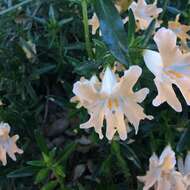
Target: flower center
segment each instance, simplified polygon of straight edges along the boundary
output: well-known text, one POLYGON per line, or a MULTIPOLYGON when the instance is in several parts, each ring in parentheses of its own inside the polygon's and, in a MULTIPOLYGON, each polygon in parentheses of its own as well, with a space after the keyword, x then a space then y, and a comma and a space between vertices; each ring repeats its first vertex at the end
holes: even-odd
POLYGON ((118 108, 119 104, 117 99, 115 98, 113 99, 109 99, 108 101, 108 105, 107 105, 110 110, 111 110, 115 107, 116 108, 118 108))
POLYGON ((164 162, 162 165, 162 167, 164 170, 168 170, 172 169, 173 166, 171 156, 169 156, 169 155, 165 157, 164 162))

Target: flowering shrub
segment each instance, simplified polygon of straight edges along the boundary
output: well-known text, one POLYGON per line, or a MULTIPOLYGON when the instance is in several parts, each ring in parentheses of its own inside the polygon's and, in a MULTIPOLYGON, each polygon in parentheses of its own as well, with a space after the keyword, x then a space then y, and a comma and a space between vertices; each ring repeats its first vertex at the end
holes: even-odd
POLYGON ((45 1, 29 0, 2 0, 0 4, 0 146, 0 189, 30 190, 34 189, 51 190, 136 190, 190 190, 190 129, 189 116, 190 94, 190 0, 179 1, 175 0, 88 0, 49 0, 45 1))

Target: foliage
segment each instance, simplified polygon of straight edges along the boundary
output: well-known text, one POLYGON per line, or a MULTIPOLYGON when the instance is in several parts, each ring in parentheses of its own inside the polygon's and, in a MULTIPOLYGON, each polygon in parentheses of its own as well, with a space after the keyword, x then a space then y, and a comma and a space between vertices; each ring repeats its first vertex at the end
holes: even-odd
MULTIPOLYGON (((111 0, 44 0, 40 1, 36 0, 1 0, 0 5, 0 99, 4 104, 0 107, 0 119, 10 124, 13 129, 12 133, 20 134, 20 146, 24 151, 24 155, 18 156, 17 163, 9 161, 6 167, 1 166, 0 181, 0 190, 9 189, 28 190, 37 189, 48 190, 59 189, 68 190, 72 189, 83 190, 87 189, 102 190, 133 190, 142 189, 135 176, 144 174, 148 166, 148 160, 153 151, 160 152, 169 142, 179 156, 190 149, 189 128, 189 110, 180 93, 175 89, 183 104, 183 113, 177 113, 166 104, 156 108, 152 106, 151 102, 156 93, 156 87, 152 81, 153 76, 145 67, 142 57, 142 51, 146 48, 155 48, 152 38, 155 21, 152 22, 146 31, 136 32, 134 16, 131 10, 125 11, 121 16, 129 15, 129 22, 124 26, 120 16, 111 0), (131 131, 126 141, 120 141, 116 138, 111 142, 100 140, 93 130, 84 131, 79 128, 79 124, 87 120, 88 114, 82 109, 76 109, 74 104, 69 102, 72 95, 72 84, 83 76, 89 78, 94 72, 98 75, 106 65, 113 65, 116 60, 120 61, 127 69, 131 65, 140 65, 143 69, 143 75, 136 88, 147 87, 152 90, 144 104, 146 113, 154 115, 155 119, 151 121, 145 121, 141 123, 138 135, 131 131), (90 34, 86 16, 91 17, 95 10, 100 20, 100 25, 102 33, 102 38, 97 33, 94 37, 90 34), (30 45, 34 44, 35 48, 30 45)), ((167 25, 167 20, 174 20, 178 13, 182 14, 183 23, 190 24, 190 4, 188 0, 177 1, 158 0, 158 5, 164 9, 163 17, 163 25, 167 25)))

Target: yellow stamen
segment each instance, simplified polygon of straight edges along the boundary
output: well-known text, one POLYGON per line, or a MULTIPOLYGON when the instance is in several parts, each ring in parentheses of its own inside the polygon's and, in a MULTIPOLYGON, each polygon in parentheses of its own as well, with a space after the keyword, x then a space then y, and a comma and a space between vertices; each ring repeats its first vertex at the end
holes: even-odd
POLYGON ((167 156, 166 157, 162 166, 164 168, 162 169, 169 170, 172 168, 172 161, 170 156, 169 155, 167 156))
POLYGON ((173 75, 174 76, 178 78, 182 78, 183 76, 183 75, 174 71, 168 71, 168 73, 173 75))
POLYGON ((108 107, 111 111, 113 105, 112 102, 112 100, 110 98, 108 101, 108 107))
POLYGON ((119 105, 118 100, 116 99, 114 99, 115 106, 118 107, 119 105))

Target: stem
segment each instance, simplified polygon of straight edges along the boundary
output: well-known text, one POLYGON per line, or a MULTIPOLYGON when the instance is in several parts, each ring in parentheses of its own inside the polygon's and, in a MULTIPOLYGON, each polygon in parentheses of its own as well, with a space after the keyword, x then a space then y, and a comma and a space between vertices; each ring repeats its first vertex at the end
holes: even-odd
POLYGON ((26 1, 22 1, 22 2, 15 5, 11 7, 0 12, 0 16, 4 15, 5 14, 15 10, 24 5, 33 1, 34 0, 24 0, 26 1))
POLYGON ((85 42, 86 50, 88 54, 88 55, 92 60, 93 58, 93 54, 90 41, 89 33, 88 20, 87 5, 87 0, 81 0, 82 4, 82 8, 83 20, 84 27, 85 37, 85 42))

